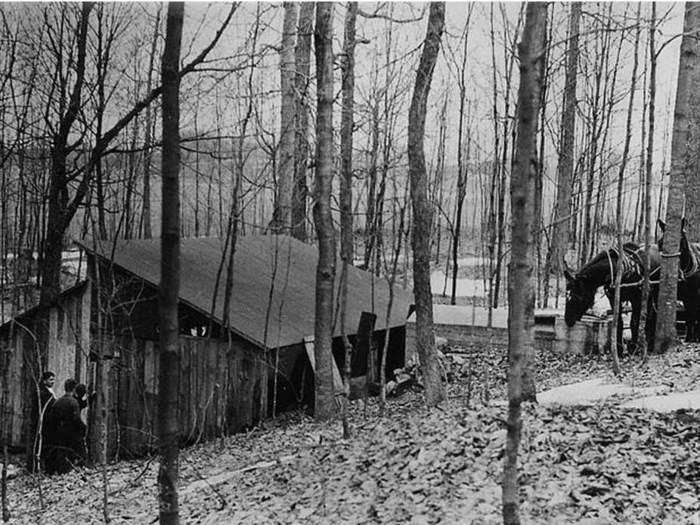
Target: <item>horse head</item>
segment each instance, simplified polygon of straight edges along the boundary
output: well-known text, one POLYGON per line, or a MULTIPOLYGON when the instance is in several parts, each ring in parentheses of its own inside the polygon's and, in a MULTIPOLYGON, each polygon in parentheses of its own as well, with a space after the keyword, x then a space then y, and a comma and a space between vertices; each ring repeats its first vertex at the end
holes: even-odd
POLYGON ((587 274, 583 270, 573 275, 567 267, 564 271, 564 275, 566 279, 566 298, 564 319, 567 327, 573 327, 576 322, 580 320, 587 310, 588 310, 594 305, 597 286, 591 284, 590 280, 587 274))

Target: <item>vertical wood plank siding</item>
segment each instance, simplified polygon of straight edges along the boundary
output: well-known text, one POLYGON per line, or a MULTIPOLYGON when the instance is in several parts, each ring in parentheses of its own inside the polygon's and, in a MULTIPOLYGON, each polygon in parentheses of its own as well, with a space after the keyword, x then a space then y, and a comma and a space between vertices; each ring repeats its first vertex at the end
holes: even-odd
MULTIPOLYGON (((230 342, 185 336, 180 337, 180 348, 182 356, 178 397, 181 442, 189 444, 240 431, 251 427, 267 415, 268 364, 265 352, 245 341, 234 339, 230 342)), ((156 449, 158 366, 158 343, 126 336, 106 344, 109 410, 108 419, 108 449, 110 458, 138 456, 156 449)), ((62 395, 64 381, 71 376, 89 385, 94 383, 94 361, 90 361, 89 350, 92 339, 89 328, 90 290, 87 286, 84 292, 66 297, 51 312, 51 342, 48 366, 57 375, 56 394, 62 395)), ((36 372, 28 369, 28 356, 36 351, 32 318, 16 323, 11 341, 7 330, 0 334, 0 350, 10 349, 0 366, 9 366, 10 389, 8 402, 10 414, 8 432, 11 437, 11 446, 17 448, 26 446, 29 430, 27 405, 36 395, 36 372)))
MULTIPOLYGON (((180 436, 182 444, 190 444, 241 431, 255 424, 266 416, 268 367, 264 352, 242 341, 233 341, 229 349, 229 342, 182 336, 180 340, 181 363, 178 396, 178 409, 180 425, 180 436)), ((124 338, 115 343, 119 353, 111 365, 117 370, 118 384, 117 395, 111 399, 111 411, 117 415, 119 430, 119 453, 121 457, 139 456, 152 450, 156 444, 156 396, 158 383, 157 364, 157 343, 131 338, 124 338)), ((116 429, 110 429, 110 434, 114 434, 116 429)))
MULTIPOLYGON (((89 316, 83 316, 83 312, 90 313, 90 289, 87 285, 64 297, 59 304, 50 309, 49 352, 46 370, 56 373, 56 383, 54 390, 59 397, 63 394, 63 384, 67 378, 75 378, 80 382, 89 383, 91 369, 88 357, 89 331, 89 316)), ((30 406, 36 399, 36 387, 41 373, 37 370, 32 370, 28 363, 34 362, 29 357, 37 352, 35 322, 33 317, 18 319, 11 331, 7 325, 0 334, 0 348, 7 352, 5 361, 0 360, 0 367, 5 366, 9 368, 10 389, 8 402, 10 446, 19 448, 26 445, 30 426, 25 416, 30 412, 30 406)))

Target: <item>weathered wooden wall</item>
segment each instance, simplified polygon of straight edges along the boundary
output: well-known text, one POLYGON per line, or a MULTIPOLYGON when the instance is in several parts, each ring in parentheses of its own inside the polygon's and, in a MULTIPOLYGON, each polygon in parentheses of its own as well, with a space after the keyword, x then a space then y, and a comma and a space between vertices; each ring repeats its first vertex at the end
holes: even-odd
MULTIPOLYGON (((178 401, 181 443, 186 444, 201 441, 243 430, 255 424, 267 415, 268 365, 264 353, 247 342, 235 339, 230 342, 185 336, 181 336, 181 360, 178 401)), ((116 383, 110 392, 111 410, 118 422, 118 428, 109 429, 111 455, 118 453, 121 457, 138 456, 153 450, 157 445, 158 346, 156 342, 132 338, 124 338, 114 343, 115 357, 112 363, 112 370, 116 383)))
MULTIPOLYGON (((36 403, 37 387, 41 372, 33 363, 38 363, 38 350, 36 342, 36 309, 30 315, 20 316, 12 326, 6 325, 0 332, 0 350, 5 358, 0 360, 0 377, 2 377, 2 368, 8 366, 8 399, 2 415, 6 418, 10 447, 25 447, 32 424, 27 418, 31 411, 31 403, 36 403)), ((44 369, 56 373, 54 391, 59 398, 63 393, 63 384, 67 378, 74 378, 80 382, 89 382, 90 306, 90 285, 86 283, 63 294, 57 305, 50 308, 49 344, 47 362, 44 369)))

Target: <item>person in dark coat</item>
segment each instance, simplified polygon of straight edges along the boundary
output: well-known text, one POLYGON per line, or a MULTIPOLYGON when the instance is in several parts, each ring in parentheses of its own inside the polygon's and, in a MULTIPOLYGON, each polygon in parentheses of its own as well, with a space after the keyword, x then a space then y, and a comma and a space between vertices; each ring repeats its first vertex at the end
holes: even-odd
POLYGON ((55 374, 49 370, 43 373, 39 388, 40 410, 40 414, 46 414, 56 400, 56 396, 53 390, 53 387, 55 383, 55 374))
POLYGON ((56 456, 55 467, 55 473, 65 473, 70 471, 74 465, 78 464, 81 460, 86 427, 80 416, 80 406, 75 394, 77 383, 74 379, 67 379, 64 385, 65 394, 54 403, 52 410, 52 423, 55 429, 56 456))
POLYGON ((43 372, 39 387, 39 395, 37 429, 40 429, 36 436, 42 438, 35 441, 35 454, 40 451, 41 464, 46 471, 51 470, 53 447, 54 430, 52 427, 52 409, 56 400, 56 396, 53 390, 55 382, 55 374, 50 371, 43 372))
POLYGON ((53 391, 53 386, 56 380, 56 374, 47 371, 42 374, 39 382, 34 413, 36 424, 36 432, 34 436, 34 445, 32 451, 32 455, 29 461, 29 469, 33 471, 39 468, 46 471, 51 460, 53 433, 51 427, 51 411, 56 400, 56 396, 53 391))

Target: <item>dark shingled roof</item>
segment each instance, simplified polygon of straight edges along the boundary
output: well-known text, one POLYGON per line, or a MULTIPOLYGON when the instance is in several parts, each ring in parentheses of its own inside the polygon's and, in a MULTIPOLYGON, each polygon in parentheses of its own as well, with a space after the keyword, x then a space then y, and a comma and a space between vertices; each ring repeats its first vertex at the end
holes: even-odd
MULTIPOLYGON (((257 345, 269 348, 281 347, 301 343, 305 337, 314 335, 315 291, 315 275, 318 257, 316 248, 287 236, 243 236, 237 240, 234 262, 234 280, 231 298, 230 325, 234 332, 257 345), (267 324, 266 317, 274 274, 274 288, 267 324)), ((211 311, 215 282, 223 251, 223 240, 218 238, 181 239, 181 282, 180 297, 182 302, 209 316, 211 311)), ((377 313, 376 329, 380 330, 386 328, 386 312, 389 296, 386 279, 373 277, 370 273, 350 266, 346 320, 346 330, 349 335, 356 332, 362 310, 377 313)), ((160 239, 118 241, 114 253, 115 265, 157 287, 160 277, 160 239)), ((389 327, 405 326, 413 295, 394 286, 395 294, 389 327)), ((225 268, 220 281, 214 320, 222 324, 225 268)), ((106 243, 96 250, 84 242, 84 248, 108 260, 112 252, 112 243, 106 243)), ((341 266, 338 258, 336 277, 336 305, 341 266)), ((335 323, 334 336, 340 335, 340 323, 338 318, 335 323)))

